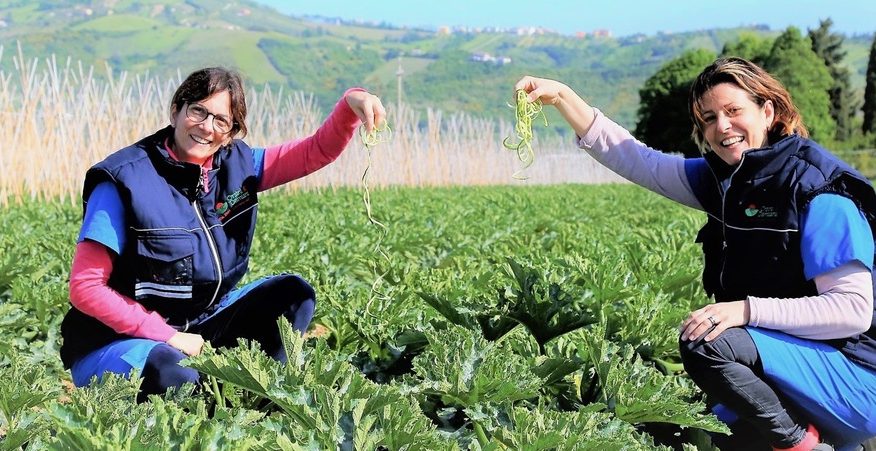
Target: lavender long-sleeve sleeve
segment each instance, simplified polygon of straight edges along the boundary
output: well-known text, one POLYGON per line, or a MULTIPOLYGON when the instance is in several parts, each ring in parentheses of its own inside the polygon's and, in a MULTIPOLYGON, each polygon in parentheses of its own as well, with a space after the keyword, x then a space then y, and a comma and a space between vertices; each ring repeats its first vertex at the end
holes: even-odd
POLYGON ((607 117, 599 109, 595 109, 595 119, 586 135, 580 138, 578 145, 603 165, 628 180, 661 195, 687 206, 701 210, 702 208, 693 191, 686 175, 684 157, 663 153, 647 146, 633 137, 631 133, 607 117))
POLYGON ((861 263, 854 261, 815 277, 815 281, 819 295, 797 298, 767 298, 749 297, 750 313, 750 325, 765 328, 780 330, 789 334, 810 339, 831 339, 849 337, 867 331, 871 324, 873 312, 873 300, 872 277, 870 270, 861 263))

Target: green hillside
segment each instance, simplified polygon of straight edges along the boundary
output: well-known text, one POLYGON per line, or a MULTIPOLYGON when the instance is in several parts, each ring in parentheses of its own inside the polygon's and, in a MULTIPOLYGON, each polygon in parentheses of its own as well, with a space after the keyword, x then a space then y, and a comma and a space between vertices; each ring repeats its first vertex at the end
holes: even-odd
MULTIPOLYGON (((5 46, 0 68, 14 71, 13 56, 18 41, 26 58, 56 56, 93 65, 102 74, 105 63, 115 70, 170 77, 207 65, 224 65, 238 68, 255 85, 269 83, 316 94, 322 108, 329 108, 347 87, 361 84, 384 97, 392 105, 397 97, 398 56, 402 56, 404 100, 420 110, 429 107, 450 111, 463 111, 491 117, 509 117, 505 104, 511 97, 511 85, 525 73, 562 79, 624 125, 634 125, 640 86, 665 62, 689 48, 705 48, 715 51, 744 32, 774 35, 775 31, 752 29, 718 29, 675 34, 605 38, 495 33, 441 35, 429 31, 355 26, 312 21, 289 17, 248 0, 131 0, 79 2, 69 1, 40 2, 0 0, 0 45, 5 46), (507 64, 471 61, 472 55, 478 52, 511 59, 507 64)), ((846 39, 847 65, 852 69, 854 87, 862 89, 870 37, 860 36, 846 39)))

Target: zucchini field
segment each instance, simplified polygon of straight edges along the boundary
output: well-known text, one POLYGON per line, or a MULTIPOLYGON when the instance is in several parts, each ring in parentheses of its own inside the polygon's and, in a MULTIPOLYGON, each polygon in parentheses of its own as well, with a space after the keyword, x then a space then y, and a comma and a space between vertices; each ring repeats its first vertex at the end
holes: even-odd
POLYGON ((706 431, 727 431, 704 407, 702 394, 684 374, 677 353, 677 327, 689 311, 708 302, 700 286, 701 254, 694 238, 704 216, 631 185, 559 185, 547 186, 376 189, 370 193, 374 217, 390 229, 375 251, 381 231, 367 221, 360 189, 263 194, 247 282, 264 275, 290 271, 306 277, 317 289, 317 313, 309 333, 302 339, 281 321, 289 364, 278 364, 247 342, 234 349, 211 349, 185 362, 203 373, 203 384, 136 404, 137 382, 111 376, 85 389, 73 389, 58 355, 60 321, 68 307, 67 278, 82 214, 78 205, 37 201, 0 210, 0 449, 161 449, 400 450, 487 449, 566 450, 711 449, 706 431))

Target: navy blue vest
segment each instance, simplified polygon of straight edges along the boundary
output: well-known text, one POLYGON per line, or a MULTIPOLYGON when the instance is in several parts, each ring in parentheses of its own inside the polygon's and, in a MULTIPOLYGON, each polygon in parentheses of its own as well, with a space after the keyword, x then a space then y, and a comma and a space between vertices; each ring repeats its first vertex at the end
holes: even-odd
MULTIPOLYGON (((697 242, 702 244, 705 262, 703 281, 705 291, 719 302, 744 299, 748 296, 785 298, 818 295, 814 282, 805 279, 800 246, 800 216, 810 201, 818 194, 833 193, 845 196, 853 200, 870 224, 871 229, 876 233, 876 193, 870 183, 856 171, 811 141, 792 134, 767 147, 746 152, 738 166, 730 167, 713 153, 705 155, 714 177, 702 177, 704 184, 694 191, 708 215, 708 220, 697 236, 697 242)), ((872 369, 876 368, 876 311, 874 311, 871 328, 863 334, 850 338, 827 341, 853 360, 872 369)))
MULTIPOLYGON (((114 264, 108 286, 164 316, 170 325, 185 331, 189 322, 210 309, 239 282, 247 270, 249 252, 257 217, 257 183, 251 150, 243 141, 235 140, 214 155, 213 168, 208 172, 209 190, 205 194, 199 165, 175 161, 167 153, 164 142, 172 137, 173 129, 168 127, 130 146, 115 152, 86 173, 82 199, 87 199, 97 184, 107 181, 115 183, 125 210, 126 242, 114 264)), ((79 358, 113 340, 123 337, 98 321, 72 308, 62 324, 64 343, 61 352, 65 365, 69 366, 79 358)))

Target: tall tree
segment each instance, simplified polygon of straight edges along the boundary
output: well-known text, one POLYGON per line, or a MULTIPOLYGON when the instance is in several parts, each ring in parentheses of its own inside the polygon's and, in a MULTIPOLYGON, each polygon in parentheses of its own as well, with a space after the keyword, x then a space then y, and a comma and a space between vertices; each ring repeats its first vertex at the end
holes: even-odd
POLYGON ((864 133, 876 133, 876 33, 874 33, 873 42, 871 46, 866 74, 866 84, 864 96, 864 101, 862 109, 864 114, 864 120, 862 129, 864 133))
POLYGON ((850 71, 841 64, 847 53, 842 48, 844 37, 839 34, 829 31, 834 22, 829 18, 820 21, 820 25, 817 29, 809 30, 808 34, 812 44, 812 49, 824 62, 834 82, 829 90, 829 94, 831 102, 830 113, 836 123, 836 140, 848 140, 852 134, 854 113, 859 106, 850 81, 850 71))
POLYGON ((804 124, 808 129, 812 138, 818 141, 833 140, 836 132, 836 124, 830 114, 830 98, 828 92, 833 83, 825 63, 811 50, 811 42, 808 37, 803 37, 797 27, 789 27, 775 40, 769 56, 763 67, 783 83, 790 93, 795 104, 802 114, 804 124))
POLYGON ((763 66, 770 53, 773 43, 772 39, 762 37, 754 33, 746 32, 741 34, 736 41, 725 43, 724 47, 721 53, 722 56, 731 57, 739 57, 744 58, 758 65, 763 66))
POLYGON ((640 91, 640 103, 635 134, 638 138, 652 147, 660 150, 683 153, 687 157, 699 156, 700 152, 691 138, 692 125, 688 113, 688 97, 691 86, 697 75, 707 66, 713 62, 716 56, 713 52, 702 49, 688 51, 665 64, 645 82, 644 86, 640 91))

